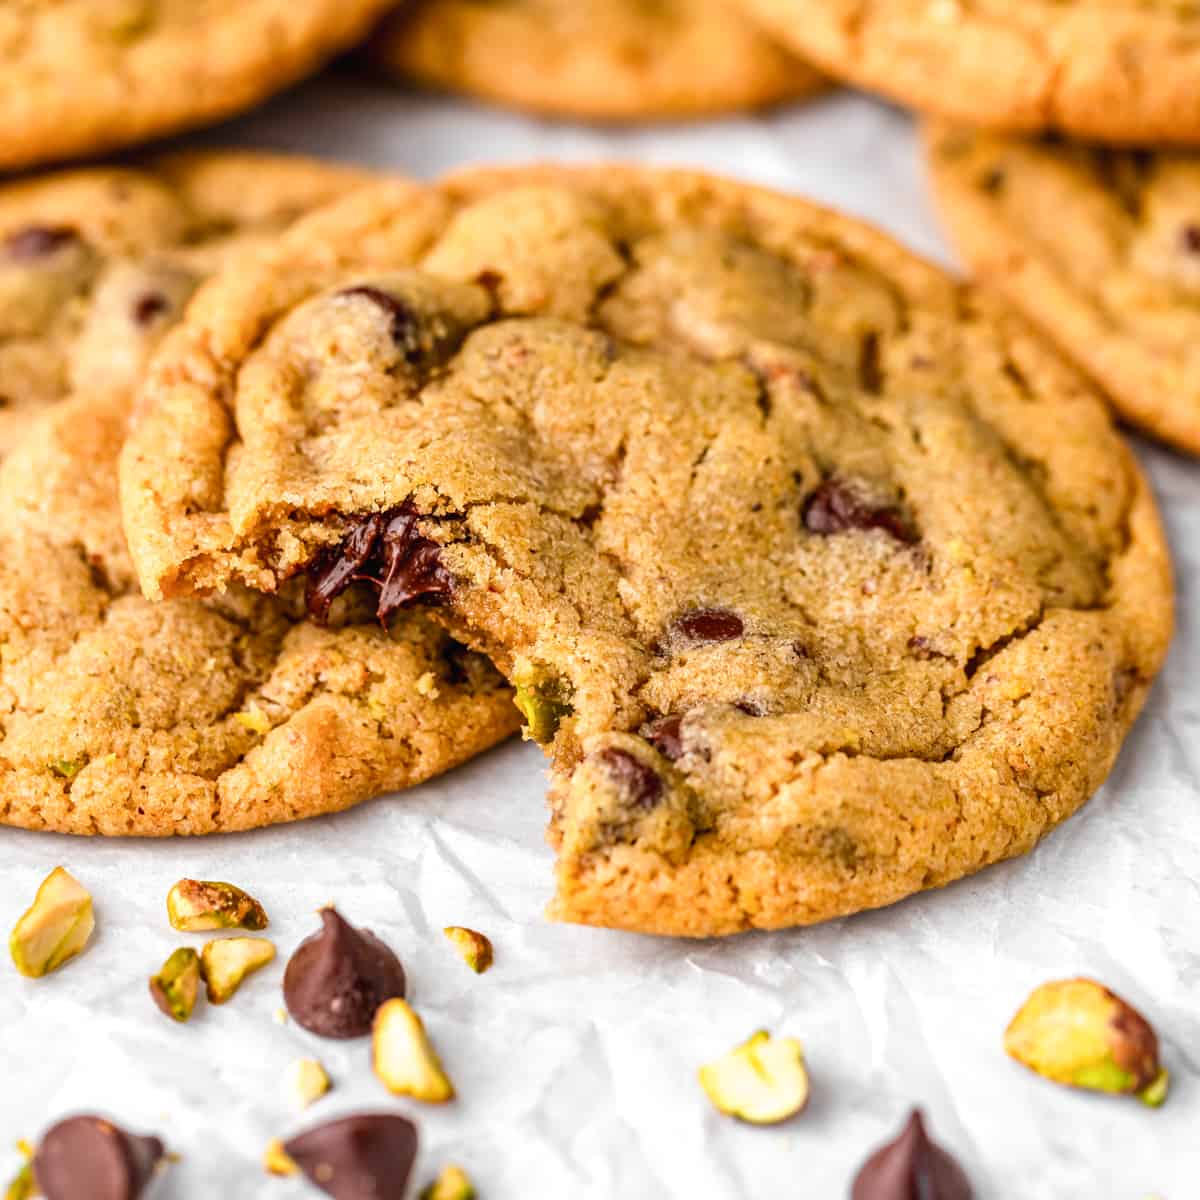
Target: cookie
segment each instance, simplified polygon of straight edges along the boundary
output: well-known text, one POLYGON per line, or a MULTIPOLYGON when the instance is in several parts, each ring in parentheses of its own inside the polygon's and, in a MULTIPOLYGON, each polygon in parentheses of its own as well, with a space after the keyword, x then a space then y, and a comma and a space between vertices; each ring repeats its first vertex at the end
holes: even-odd
POLYGON ((107 167, 58 172, 0 187, 0 455, 8 451, 37 412, 80 390, 130 389, 136 381, 149 352, 182 311, 198 282, 230 255, 245 256, 255 242, 282 230, 292 218, 367 181, 369 175, 305 159, 244 153, 213 152, 171 156, 139 167, 107 167))
POLYGON ((125 395, 79 394, 42 418, 0 468, 0 686, 4 715, 0 747, 0 824, 79 834, 159 836, 242 830, 341 810, 373 796, 414 785, 484 750, 515 730, 519 719, 504 681, 485 659, 464 649, 422 613, 406 614, 385 633, 364 606, 350 607, 342 621, 320 629, 305 618, 302 593, 267 598, 236 587, 213 601, 180 600, 152 606, 139 594, 121 532, 115 466, 128 414, 125 395))
POLYGON ((814 71, 763 34, 730 0, 454 0, 421 0, 406 6, 386 21, 368 48, 372 60, 385 69, 422 82, 535 112, 595 119, 631 120, 706 115, 758 107, 810 94, 823 85, 814 71))
POLYGON ((359 39, 394 0, 201 0, 11 0, 0 7, 0 169, 89 155, 224 118, 255 104, 315 69, 328 57, 359 39))
POLYGON ((834 77, 877 92, 923 112, 966 123, 1011 131, 1060 130, 1081 138, 1130 143, 1158 142, 1200 143, 1200 6, 1192 0, 889 0, 885 3, 857 0, 744 0, 747 10, 787 44, 834 77))
POLYGON ((1108 393, 1123 418, 1190 453, 1200 454, 1200 154, 1092 149, 1057 142, 1013 139, 932 123, 924 130, 928 170, 949 232, 971 270, 1006 295, 1108 393))
POLYGON ((558 849, 557 917, 627 929, 696 936, 807 923, 884 904, 1027 850, 1101 785, 1163 659, 1173 614, 1167 550, 1148 486, 1093 391, 1012 313, 914 258, 877 232, 797 199, 695 174, 607 166, 474 172, 425 191, 389 185, 365 191, 298 224, 261 259, 206 286, 151 364, 121 471, 123 510, 140 577, 151 594, 207 591, 233 582, 268 591, 305 575, 310 613, 337 620, 347 578, 370 582, 383 621, 417 601, 502 669, 552 763, 550 836, 558 849))

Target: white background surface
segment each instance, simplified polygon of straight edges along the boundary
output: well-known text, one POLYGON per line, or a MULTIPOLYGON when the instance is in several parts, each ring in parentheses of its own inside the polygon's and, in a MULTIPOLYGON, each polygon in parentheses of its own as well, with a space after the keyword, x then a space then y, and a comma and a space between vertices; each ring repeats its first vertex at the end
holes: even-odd
MULTIPOLYGON (((420 1123, 422 1149, 411 1195, 448 1159, 467 1166, 484 1198, 841 1199, 866 1152, 893 1135, 914 1101, 971 1174, 978 1200, 1198 1200, 1200 1186, 1200 636, 1194 615, 1200 579, 1200 464, 1141 446, 1169 523, 1180 582, 1180 631, 1167 668, 1108 785, 1081 814, 1026 858, 886 910, 818 928, 696 944, 551 925, 540 914, 551 888, 552 858, 542 841, 544 777, 540 752, 516 741, 440 781, 335 818, 253 834, 168 843, 86 841, 0 830, 0 925, 7 932, 51 867, 64 862, 95 894, 99 932, 85 955, 51 978, 27 982, 0 961, 0 1167, 16 1166, 6 1147, 72 1110, 101 1110, 134 1130, 159 1132, 184 1158, 155 1191, 155 1200, 287 1200, 317 1194, 301 1182, 266 1178, 259 1165, 265 1142, 322 1119, 365 1108, 406 1111, 420 1123), (411 992, 461 1096, 442 1110, 389 1099, 370 1073, 368 1042, 324 1042, 274 1021, 284 961, 328 901, 393 944, 407 967, 411 992), (1138 1006, 1159 1029, 1174 1085, 1165 1109, 1058 1089, 1007 1060, 1000 1045, 1005 1024, 1035 984, 1076 973, 1095 974, 1138 1006), (201 1006, 188 1026, 173 1026, 150 1003, 145 980, 182 939, 165 922, 165 892, 182 875, 238 881, 265 902, 281 957, 222 1008, 201 1006), (812 1105, 800 1119, 774 1130, 755 1129, 716 1115, 696 1084, 696 1068, 762 1026, 803 1039, 813 1079, 812 1105), (290 1063, 310 1055, 326 1063, 337 1089, 302 1119, 291 1110, 283 1085, 290 1063), (439 931, 448 922, 480 928, 494 939, 498 964, 482 978, 469 973, 439 931)), ((878 222, 916 249, 946 259, 926 198, 908 119, 864 99, 842 96, 761 119, 618 133, 543 123, 343 79, 308 85, 206 140, 336 156, 425 176, 474 160, 627 158, 691 164, 810 194, 878 222)))

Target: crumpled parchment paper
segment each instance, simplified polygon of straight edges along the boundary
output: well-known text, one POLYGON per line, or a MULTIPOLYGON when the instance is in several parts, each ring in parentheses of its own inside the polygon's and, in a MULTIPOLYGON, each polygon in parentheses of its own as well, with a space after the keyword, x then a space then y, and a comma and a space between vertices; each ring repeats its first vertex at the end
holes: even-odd
MULTIPOLYGON (((924 1106, 936 1135, 967 1167, 980 1200, 1196 1200, 1200 1195, 1200 784, 1200 465, 1139 442, 1165 511, 1178 565, 1180 631, 1168 665, 1106 788, 1032 855, 883 911, 804 930, 694 944, 553 925, 540 915, 551 890, 552 857, 542 840, 544 772, 539 751, 515 741, 439 781, 334 818, 248 835, 163 843, 86 841, 0 830, 0 923, 7 932, 51 867, 64 862, 95 894, 99 932, 85 956, 50 978, 28 982, 0 962, 0 1171, 18 1164, 8 1147, 70 1111, 98 1109, 136 1130, 159 1132, 184 1157, 154 1193, 163 1200, 232 1200, 315 1196, 301 1181, 268 1178, 259 1165, 267 1141, 332 1115, 368 1108, 405 1110, 419 1122, 423 1144, 411 1195, 448 1160, 467 1167, 485 1199, 830 1200, 844 1196, 865 1153, 895 1133, 911 1103, 924 1106), (275 1020, 283 962, 328 900, 395 946, 409 971, 410 991, 461 1097, 442 1109, 389 1099, 371 1075, 367 1042, 323 1042, 275 1020), (1079 972, 1098 976, 1140 1008, 1159 1030, 1175 1084, 1164 1110, 1058 1089, 1009 1061, 1000 1047, 1004 1026, 1033 985, 1079 972), (266 904, 281 957, 222 1008, 202 1006, 188 1026, 174 1026, 152 1007, 145 980, 184 937, 166 925, 164 895, 181 875, 238 881, 266 904), (762 1027, 803 1039, 814 1093, 803 1117, 773 1130, 747 1127, 713 1112, 695 1080, 697 1067, 762 1027), (291 1109, 283 1083, 292 1062, 311 1055, 327 1065, 336 1090, 303 1118, 291 1109), (496 967, 476 978, 440 933, 450 922, 479 928, 495 941, 496 967)), ((473 161, 620 158, 695 165, 810 194, 881 224, 918 251, 951 261, 931 216, 909 119, 867 99, 843 95, 762 118, 617 132, 546 123, 342 77, 315 82, 199 140, 316 153, 427 176, 473 161)))

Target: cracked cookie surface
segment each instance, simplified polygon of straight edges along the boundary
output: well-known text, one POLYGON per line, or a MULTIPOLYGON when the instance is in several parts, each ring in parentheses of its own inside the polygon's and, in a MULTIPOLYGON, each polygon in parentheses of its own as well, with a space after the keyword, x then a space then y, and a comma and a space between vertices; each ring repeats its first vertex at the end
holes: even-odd
POLYGON ((0 186, 0 455, 8 451, 39 411, 83 390, 100 391, 132 389, 151 350, 180 315, 197 284, 226 260, 247 255, 260 240, 282 231, 291 220, 371 179, 367 174, 302 158, 227 152, 168 156, 139 167, 101 167, 57 172, 0 186))
POLYGON ((551 838, 559 848, 557 916, 644 931, 704 935, 809 922, 890 902, 1028 849, 1101 784, 1161 662, 1173 609, 1168 558, 1149 489, 1094 392, 1015 316, 914 258, 878 233, 800 200, 694 174, 609 167, 468 173, 431 190, 396 184, 366 191, 302 222, 257 263, 205 287, 153 362, 122 464, 122 503, 140 577, 151 593, 205 591, 233 581, 268 591, 305 573, 311 612, 338 616, 345 579, 360 579, 384 617, 414 600, 495 661, 517 686, 517 702, 553 759, 551 838))
POLYGON ((1058 129, 1081 138, 1128 143, 1158 142, 1200 143, 1200 5, 1196 0, 744 0, 745 6, 775 34, 834 77, 883 94, 907 106, 945 118, 990 128, 1027 131, 1058 129))
POLYGON ((0 169, 97 153, 231 115, 256 103, 318 67, 328 57, 358 40, 392 0, 154 0, 6 0, 0 11, 0 169))
POLYGON ((41 419, 0 469, 0 823, 77 834, 160 836, 241 830, 333 812, 436 775, 503 739, 518 727, 510 691, 494 668, 419 613, 404 613, 385 634, 363 603, 351 601, 337 623, 321 629, 306 619, 301 593, 268 597, 235 588, 213 601, 181 600, 152 605, 140 595, 122 536, 117 495, 117 457, 129 413, 122 393, 78 395, 41 419))
POLYGON ((1109 396, 1123 418, 1193 454, 1200 454, 1200 155, 1194 153, 1105 150, 986 134, 931 122, 924 133, 927 166, 949 234, 973 272, 1001 291, 1084 369, 1109 396))
POLYGON ((491 0, 418 0, 387 20, 370 45, 369 54, 378 65, 425 83, 548 114, 622 120, 712 114, 757 107, 810 94, 823 85, 816 73, 760 30, 731 0, 491 0))

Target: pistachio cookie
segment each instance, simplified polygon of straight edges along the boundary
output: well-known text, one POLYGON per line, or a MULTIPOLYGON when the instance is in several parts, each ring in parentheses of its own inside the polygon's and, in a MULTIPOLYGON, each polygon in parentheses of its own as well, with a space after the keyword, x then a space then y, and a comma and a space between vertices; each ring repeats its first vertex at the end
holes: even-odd
POLYGON ((69 833, 152 836, 234 831, 336 811, 379 794, 411 786, 472 756, 514 732, 519 719, 504 681, 485 659, 464 649, 421 613, 407 613, 385 633, 365 606, 350 604, 339 621, 321 629, 305 619, 302 591, 268 598, 236 587, 214 601, 180 600, 152 606, 139 593, 122 536, 117 498, 117 457, 129 412, 122 394, 79 394, 42 418, 0 468, 0 687, 4 716, 0 745, 0 823, 69 833))
POLYGON ((951 237, 974 272, 999 289, 1108 392, 1121 416, 1192 454, 1200 454, 1200 154, 1089 149, 1058 142, 1010 139, 932 123, 925 131, 927 166, 951 237))
POLYGON ((883 94, 907 106, 939 116, 991 128, 1032 131, 1054 128, 1082 138, 1116 142, 1200 143, 1200 4, 1195 0, 743 0, 748 10, 786 43, 834 77, 883 94))
POLYGON ((611 166, 475 172, 426 190, 399 184, 366 190, 298 224, 262 258, 207 285, 152 361, 122 465, 122 508, 141 580, 151 595, 207 592, 235 583, 270 592, 304 574, 312 616, 337 621, 347 580, 371 581, 381 621, 418 601, 506 672, 534 735, 552 754, 551 837, 559 852, 556 916, 659 933, 706 935, 807 923, 896 900, 1027 850, 1102 783, 1164 657, 1173 612, 1167 551, 1148 486, 1094 393, 1018 317, 917 260, 875 231, 797 199, 695 174, 611 166))
POLYGON ((100 152, 220 119, 249 107, 317 68, 324 60, 358 40, 392 0, 100 0, 6 0, 0 10, 0 170, 100 152))
POLYGON ((138 168, 107 167, 58 172, 0 187, 0 455, 8 451, 37 412, 80 390, 131 390, 151 349, 179 316, 197 283, 229 257, 246 255, 257 241, 281 231, 291 220, 369 180, 366 174, 301 158, 216 152, 167 157, 138 168))
POLYGON ((370 45, 370 56, 382 67, 423 82, 542 113, 598 119, 630 120, 711 114, 762 106, 812 93, 822 85, 814 71, 773 42, 729 0, 443 0, 417 0, 389 18, 370 45))

